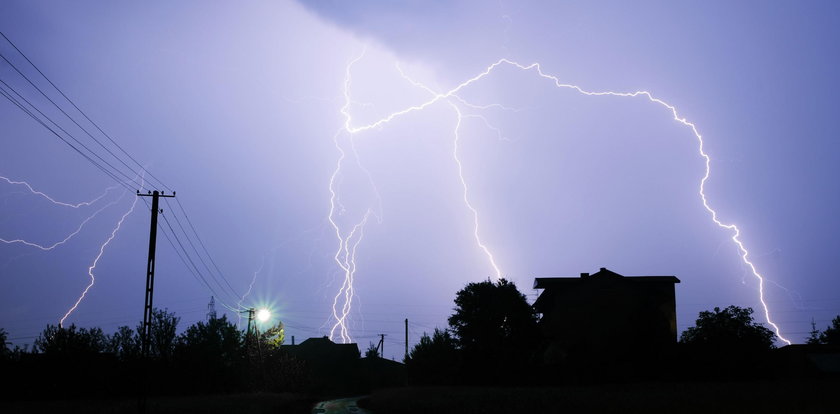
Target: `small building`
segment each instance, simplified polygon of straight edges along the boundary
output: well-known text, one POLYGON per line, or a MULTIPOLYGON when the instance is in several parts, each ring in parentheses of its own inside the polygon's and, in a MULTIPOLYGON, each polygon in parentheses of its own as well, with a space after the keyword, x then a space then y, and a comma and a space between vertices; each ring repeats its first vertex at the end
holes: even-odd
POLYGON ((815 378, 840 378, 840 346, 821 344, 794 344, 784 346, 773 351, 775 355, 774 366, 785 376, 796 378, 810 377, 815 378))
POLYGON ((539 325, 548 344, 542 360, 549 365, 606 366, 617 367, 626 362, 634 364, 647 360, 673 348, 677 340, 675 294, 675 284, 681 282, 674 276, 624 276, 604 268, 593 274, 581 273, 579 277, 535 278, 534 288, 543 290, 533 306, 540 315, 539 325))
POLYGON ((357 362, 361 356, 357 344, 353 343, 340 344, 332 342, 327 336, 307 339, 296 345, 282 345, 281 350, 285 351, 287 355, 304 364, 309 383, 316 389, 330 391, 347 391, 352 390, 352 381, 347 380, 355 375, 357 362))
POLYGON ((326 336, 323 337, 309 338, 297 345, 283 345, 282 348, 290 355, 300 360, 307 361, 314 365, 337 366, 351 364, 360 358, 360 352, 357 344, 353 343, 338 344, 333 342, 326 336))
POLYGON ((349 343, 341 344, 332 342, 327 336, 322 337, 310 338, 297 345, 285 345, 281 347, 289 356, 304 363, 309 376, 309 382, 322 391, 337 392, 366 393, 375 388, 381 387, 403 385, 405 381, 405 366, 401 363, 377 357, 361 358, 357 343, 349 343))

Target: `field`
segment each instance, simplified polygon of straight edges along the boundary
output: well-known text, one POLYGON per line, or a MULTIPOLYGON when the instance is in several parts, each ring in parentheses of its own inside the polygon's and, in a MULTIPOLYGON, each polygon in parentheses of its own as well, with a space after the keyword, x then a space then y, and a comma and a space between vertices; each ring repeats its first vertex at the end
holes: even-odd
MULTIPOLYGON (((203 396, 169 397, 151 397, 146 402, 146 413, 237 413, 248 414, 309 413, 316 399, 295 394, 251 393, 249 394, 238 394, 203 396)), ((88 400, 84 399, 61 401, 28 401, 0 403, 0 412, 9 413, 39 413, 43 412, 64 413, 142 413, 138 398, 121 398, 119 399, 106 399, 88 400)))
POLYGON ((600 413, 704 413, 762 413, 840 413, 840 402, 837 398, 840 381, 810 381, 705 383, 664 383, 538 388, 435 387, 415 387, 380 390, 373 393, 368 401, 361 402, 374 413, 436 413, 441 412, 465 414, 470 413, 561 413, 591 412, 600 413))
MULTIPOLYGON (((630 384, 524 388, 478 387, 409 387, 378 390, 359 402, 360 406, 374 413, 398 414, 403 413, 566 413, 583 412, 623 414, 641 412, 648 414, 663 413, 759 413, 763 414, 784 413, 840 413, 840 402, 837 398, 840 381, 799 380, 777 381, 712 383, 694 382, 630 384)), ((224 395, 148 398, 145 413, 310 413, 316 401, 339 397, 315 397, 296 394, 272 393, 253 393, 224 395)), ((141 413, 137 398, 116 399, 6 402, 0 403, 0 412, 125 413, 141 413)))

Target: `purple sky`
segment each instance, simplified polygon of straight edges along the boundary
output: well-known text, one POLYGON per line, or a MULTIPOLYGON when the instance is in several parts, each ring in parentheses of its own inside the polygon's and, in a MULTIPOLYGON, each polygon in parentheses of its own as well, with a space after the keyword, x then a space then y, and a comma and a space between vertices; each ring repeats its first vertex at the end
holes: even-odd
MULTIPOLYGON (((723 222, 737 224, 754 265, 766 278, 765 295, 772 317, 788 340, 803 342, 813 317, 821 329, 840 311, 840 287, 833 270, 838 267, 838 142, 836 128, 838 13, 836 2, 769 4, 765 2, 572 2, 553 4, 510 2, 272 2, 260 3, 186 2, 170 3, 5 1, 0 6, 0 29, 64 92, 133 157, 178 194, 188 217, 173 204, 162 203, 166 217, 190 219, 232 289, 199 264, 211 290, 191 274, 161 233, 159 237, 155 304, 180 314, 183 327, 203 318, 210 295, 233 307, 255 281, 242 306, 270 305, 297 339, 330 333, 333 300, 345 274, 334 258, 340 245, 330 221, 330 182, 343 149, 347 154, 334 181, 334 221, 344 236, 369 212, 362 240, 350 239, 356 250, 355 294, 348 324, 349 335, 363 347, 386 332, 386 355, 401 357, 403 318, 409 318, 411 341, 446 321, 456 291, 469 282, 494 277, 495 271, 474 237, 473 216, 465 201, 454 151, 459 108, 458 152, 469 201, 479 215, 479 233, 502 273, 534 300, 533 277, 570 276, 604 267, 625 275, 677 275, 678 329, 692 325, 699 311, 732 304, 755 307, 757 321, 766 322, 758 298, 758 283, 740 258, 730 232, 715 225, 697 193, 705 168, 691 129, 673 120, 672 113, 645 98, 593 97, 557 87, 534 73, 504 65, 450 97, 355 135, 344 130, 346 118, 353 129, 430 100, 431 94, 401 76, 400 72, 436 91, 450 90, 504 57, 524 64, 539 62, 544 72, 589 91, 648 92, 674 106, 702 134, 712 167, 705 194, 723 222)), ((0 324, 17 344, 30 343, 46 324, 58 322, 89 282, 88 268, 135 197, 117 186, 91 206, 58 206, 20 186, 0 180, 0 237, 52 245, 101 208, 73 239, 47 252, 21 244, 0 244, 0 324)), ((0 176, 28 183, 56 200, 71 203, 93 200, 116 183, 4 98, 0 100, 0 176)), ((67 322, 112 329, 141 320, 148 233, 148 208, 139 202, 96 264, 96 283, 67 322)), ((81 141, 90 139, 0 59, 0 77, 81 141)), ((84 120, 3 40, 0 51, 79 121, 84 120)))

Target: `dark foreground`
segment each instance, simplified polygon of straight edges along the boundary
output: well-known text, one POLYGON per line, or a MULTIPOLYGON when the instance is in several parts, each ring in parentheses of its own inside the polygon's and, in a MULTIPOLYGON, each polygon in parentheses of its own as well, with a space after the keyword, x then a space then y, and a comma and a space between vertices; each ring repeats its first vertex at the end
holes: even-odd
MULTIPOLYGON (((248 414, 309 413, 318 399, 297 394, 283 393, 250 393, 248 394, 237 394, 202 396, 164 397, 151 397, 146 402, 146 413, 237 413, 248 414)), ((118 399, 101 399, 93 400, 85 399, 54 401, 24 401, 0 403, 0 412, 9 413, 141 413, 138 398, 120 398, 118 399)))
POLYGON ((704 413, 762 413, 840 413, 840 399, 836 396, 840 388, 840 381, 810 381, 741 382, 719 383, 669 383, 529 388, 451 387, 421 387, 399 388, 376 391, 372 394, 367 405, 372 413, 404 413, 570 413, 583 412, 606 413, 704 413))
MULTIPOLYGON (((378 390, 358 403, 361 408, 370 412, 394 414, 403 413, 558 413, 583 412, 606 413, 723 413, 840 413, 840 401, 837 397, 840 380, 787 380, 782 381, 652 383, 523 388, 481 387, 409 387, 378 390)), ((255 393, 206 396, 168 397, 155 397, 148 400, 146 413, 311 413, 318 401, 330 399, 286 393, 255 393)), ((94 400, 79 399, 63 401, 28 401, 0 403, 0 412, 139 413, 138 401, 134 399, 94 400)))

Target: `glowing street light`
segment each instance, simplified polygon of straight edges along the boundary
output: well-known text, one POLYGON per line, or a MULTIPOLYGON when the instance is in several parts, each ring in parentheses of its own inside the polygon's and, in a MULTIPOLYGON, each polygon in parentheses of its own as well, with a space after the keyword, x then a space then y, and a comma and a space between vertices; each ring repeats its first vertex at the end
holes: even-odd
POLYGON ((271 317, 271 313, 268 309, 264 308, 258 310, 256 316, 257 320, 264 323, 268 321, 271 317))

